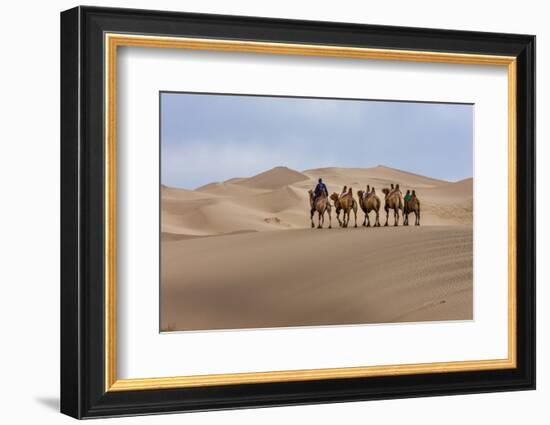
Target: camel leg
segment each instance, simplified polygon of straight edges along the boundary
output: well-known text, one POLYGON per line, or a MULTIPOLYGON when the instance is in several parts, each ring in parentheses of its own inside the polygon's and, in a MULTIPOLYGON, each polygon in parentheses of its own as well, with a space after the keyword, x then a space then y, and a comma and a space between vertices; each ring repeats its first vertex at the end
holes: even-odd
POLYGON ((385 207, 386 217, 386 221, 384 226, 388 226, 389 210, 389 209, 386 205, 385 207))
POLYGON ((319 210, 318 213, 318 224, 317 228, 320 229, 322 228, 322 214, 319 210))
POLYGON ((354 227, 357 228, 357 209, 354 209, 354 227))
POLYGON ((342 227, 342 221, 340 219, 340 214, 341 210, 339 209, 337 209, 336 212, 336 217, 338 221, 340 227, 342 227))
POLYGON ((311 225, 311 229, 312 228, 316 227, 314 225, 314 221, 313 219, 314 215, 314 211, 313 208, 310 212, 311 225))
POLYGON ((379 210, 376 210, 375 227, 380 227, 381 225, 379 219, 379 210))
POLYGON ((328 228, 330 229, 332 228, 331 223, 331 211, 329 210, 327 210, 329 219, 329 224, 328 228))
POLYGON ((368 222, 367 227, 371 227, 370 219, 369 214, 367 211, 365 214, 367 222, 368 222))
POLYGON ((365 211, 365 216, 364 221, 362 225, 365 227, 366 227, 366 223, 368 218, 368 215, 365 211))
POLYGON ((399 216, 399 211, 398 209, 394 209, 394 226, 398 226, 399 216))
POLYGON ((415 212, 415 225, 418 226, 420 225, 420 210, 419 210, 415 212))

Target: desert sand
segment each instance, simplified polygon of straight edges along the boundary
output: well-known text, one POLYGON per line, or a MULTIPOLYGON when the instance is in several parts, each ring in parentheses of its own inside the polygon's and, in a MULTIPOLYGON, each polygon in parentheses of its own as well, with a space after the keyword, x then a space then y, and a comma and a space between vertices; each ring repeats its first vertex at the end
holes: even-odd
MULTIPOLYGON (((383 166, 369 168, 327 168, 298 171, 280 166, 251 177, 238 177, 190 190, 161 186, 161 331, 172 331, 427 321, 454 320, 471 320, 473 315, 472 236, 473 179, 447 182, 383 166), (383 202, 382 188, 399 183, 403 191, 414 188, 421 202, 421 226, 366 228, 361 226, 364 216, 361 210, 358 214, 358 228, 339 228, 333 212, 333 229, 310 229, 308 190, 314 187, 319 176, 323 178, 330 192, 340 192, 343 185, 352 186, 355 193, 369 184, 374 187, 383 202)), ((385 213, 382 207, 380 221, 385 223, 385 213)))

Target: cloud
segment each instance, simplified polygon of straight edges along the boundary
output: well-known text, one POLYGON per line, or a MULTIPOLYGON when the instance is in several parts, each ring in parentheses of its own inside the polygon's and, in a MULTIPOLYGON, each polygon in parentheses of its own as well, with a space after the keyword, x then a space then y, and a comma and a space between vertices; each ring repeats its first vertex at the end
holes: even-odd
POLYGON ((202 142, 197 141, 175 144, 168 144, 161 149, 161 159, 162 182, 174 186, 185 187, 191 189, 211 182, 222 181, 235 177, 248 177, 279 165, 298 166, 304 162, 305 158, 297 158, 293 161, 288 158, 285 152, 268 145, 253 143, 245 143, 234 141, 218 141, 214 146, 211 141, 202 142))
POLYGON ((299 170, 326 166, 361 167, 383 164, 449 180, 472 176, 473 120, 473 105, 463 105, 294 98, 189 94, 163 94, 161 112, 162 182, 169 185, 190 188, 235 177, 252 175, 278 165, 283 165, 299 170))

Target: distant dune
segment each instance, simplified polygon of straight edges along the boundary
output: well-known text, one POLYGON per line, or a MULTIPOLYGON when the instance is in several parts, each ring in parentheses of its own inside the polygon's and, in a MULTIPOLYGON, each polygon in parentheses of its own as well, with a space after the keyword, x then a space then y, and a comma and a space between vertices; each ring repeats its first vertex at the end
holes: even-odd
POLYGON ((372 186, 376 182, 383 184, 394 183, 398 183, 403 186, 414 186, 417 188, 429 188, 448 183, 448 182, 389 167, 379 165, 371 168, 338 168, 334 167, 328 168, 313 169, 304 171, 304 174, 315 180, 320 177, 329 181, 340 184, 345 184, 368 183, 372 186))
MULTIPOLYGON (((472 245, 473 182, 471 178, 456 182, 449 182, 382 166, 370 168, 320 168, 300 172, 284 167, 277 167, 251 177, 239 177, 206 185, 194 190, 161 186, 161 330, 227 329, 446 320, 471 320, 473 315, 472 245), (352 186, 355 194, 369 185, 374 187, 383 202, 382 188, 399 183, 402 190, 415 189, 421 203, 421 227, 361 228, 364 215, 359 210, 358 218, 359 228, 340 229, 333 216, 333 229, 310 229, 308 190, 314 188, 319 177, 323 178, 330 192, 340 192, 343 185, 352 186)), ((385 213, 382 207, 380 221, 385 223, 385 213)))
POLYGON ((261 193, 265 192, 265 190, 242 186, 233 182, 229 182, 217 183, 211 183, 201 187, 194 191, 203 194, 218 195, 224 197, 237 197, 251 195, 257 193, 261 193))
POLYGON ((286 167, 277 167, 249 178, 243 178, 236 182, 236 184, 259 189, 276 189, 309 179, 308 176, 286 167))

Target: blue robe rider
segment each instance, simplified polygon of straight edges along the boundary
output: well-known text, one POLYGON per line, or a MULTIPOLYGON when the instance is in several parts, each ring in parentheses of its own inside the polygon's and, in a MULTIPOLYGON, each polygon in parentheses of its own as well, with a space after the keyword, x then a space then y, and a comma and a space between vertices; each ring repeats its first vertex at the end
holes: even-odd
POLYGON ((319 178, 318 183, 315 188, 314 193, 313 203, 314 205, 318 197, 324 194, 328 197, 328 190, 326 186, 323 182, 321 178, 319 178))

